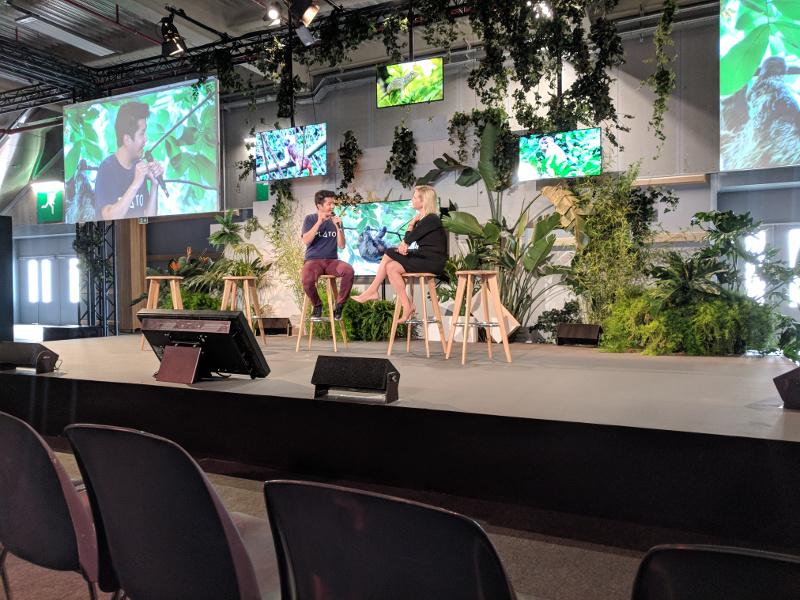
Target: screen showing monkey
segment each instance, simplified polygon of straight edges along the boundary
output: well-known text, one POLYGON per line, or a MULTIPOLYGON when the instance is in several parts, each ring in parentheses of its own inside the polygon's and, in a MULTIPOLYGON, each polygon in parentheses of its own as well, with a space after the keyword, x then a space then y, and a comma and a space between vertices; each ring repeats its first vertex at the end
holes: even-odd
POLYGON ((256 135, 255 160, 255 171, 256 181, 264 181, 323 175, 327 173, 326 134, 326 124, 322 123, 261 132, 256 135))
POLYGON ((800 4, 795 1, 753 2, 738 0, 723 0, 720 4, 720 171, 787 166, 800 164, 800 4))
MULTIPOLYGON (((346 248, 339 252, 339 259, 348 263, 354 268, 356 276, 374 276, 387 248, 396 247, 402 240, 408 224, 416 213, 410 199, 384 202, 368 202, 349 207, 340 214, 346 239, 346 248)), ((417 247, 415 242, 410 248, 417 247)))
POLYGON ((549 134, 522 136, 519 144, 520 152, 518 174, 519 181, 525 181, 550 178, 587 176, 602 174, 601 128, 593 128, 549 134))

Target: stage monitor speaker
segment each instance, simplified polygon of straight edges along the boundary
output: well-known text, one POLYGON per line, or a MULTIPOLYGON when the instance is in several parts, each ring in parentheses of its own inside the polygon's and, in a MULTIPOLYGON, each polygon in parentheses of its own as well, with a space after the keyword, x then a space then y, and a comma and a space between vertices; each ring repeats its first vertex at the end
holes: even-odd
POLYGON ((374 404, 387 404, 398 399, 399 372, 388 359, 336 356, 318 356, 311 382, 315 387, 314 398, 374 404))
POLYGON ((796 368, 788 372, 778 376, 773 379, 775 385, 783 402, 785 409, 800 410, 800 368, 796 368))
POLYGON ((19 367, 35 368, 37 374, 42 373, 50 373, 54 371, 58 359, 58 355, 41 344, 35 343, 14 342, 2 341, 0 344, 0 370, 7 370, 19 367))
POLYGON ((556 341, 556 345, 584 345, 597 347, 599 344, 599 336, 602 331, 600 325, 592 324, 564 323, 560 323, 557 328, 556 341))

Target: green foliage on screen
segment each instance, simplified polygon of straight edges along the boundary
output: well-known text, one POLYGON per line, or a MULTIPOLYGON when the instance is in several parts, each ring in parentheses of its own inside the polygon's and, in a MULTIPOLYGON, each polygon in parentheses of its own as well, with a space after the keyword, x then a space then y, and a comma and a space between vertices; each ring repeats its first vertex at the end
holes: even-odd
POLYGON ((441 58, 436 58, 391 65, 379 70, 377 81, 377 108, 443 100, 443 67, 441 58))
POLYGON ((800 4, 795 0, 772 0, 768 2, 761 0, 724 0, 721 5, 720 30, 720 96, 732 95, 749 83, 764 59, 770 56, 783 56, 789 62, 800 54, 800 4))

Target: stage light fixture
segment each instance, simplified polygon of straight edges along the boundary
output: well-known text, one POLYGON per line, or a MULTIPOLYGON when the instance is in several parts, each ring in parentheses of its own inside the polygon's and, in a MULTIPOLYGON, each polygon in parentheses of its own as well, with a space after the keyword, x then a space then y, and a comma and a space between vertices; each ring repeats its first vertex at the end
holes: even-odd
POLYGON ((297 21, 301 21, 306 28, 313 20, 320 9, 319 5, 311 2, 311 0, 296 0, 289 5, 290 15, 297 21))
POLYGON ((266 12, 262 20, 266 21, 270 21, 274 22, 280 19, 281 15, 281 5, 277 2, 272 2, 268 7, 266 12))
POLYGON ((182 38, 173 22, 173 13, 169 17, 164 18, 160 21, 161 25, 162 47, 162 57, 170 56, 185 53, 186 49, 185 41, 182 38))

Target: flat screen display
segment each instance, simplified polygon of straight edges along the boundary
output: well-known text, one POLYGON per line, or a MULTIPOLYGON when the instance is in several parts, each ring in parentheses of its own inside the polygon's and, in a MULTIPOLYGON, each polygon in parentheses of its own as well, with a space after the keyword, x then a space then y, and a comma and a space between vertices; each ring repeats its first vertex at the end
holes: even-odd
MULTIPOLYGON (((345 249, 339 251, 339 259, 348 263, 354 268, 356 276, 371 276, 376 274, 378 266, 386 249, 398 246, 402 240, 408 224, 416 213, 410 199, 386 202, 363 203, 346 209, 341 215, 346 243, 345 249)), ((416 248, 416 244, 411 244, 410 249, 416 248)))
POLYGON ((327 145, 326 124, 322 123, 261 132, 256 135, 256 164, 255 171, 257 182, 322 175, 327 174, 327 145))
POLYGON ((377 86, 377 107, 381 108, 442 100, 444 91, 443 78, 443 63, 442 58, 432 58, 382 67, 378 67, 377 86))
POLYGON ((519 143, 520 153, 518 172, 518 181, 525 181, 549 178, 566 177, 576 177, 602 174, 601 128, 593 128, 550 134, 522 136, 519 143))
POLYGON ((723 0, 720 4, 720 167, 720 171, 800 165, 800 3, 790 0, 759 2, 736 0, 723 0))
POLYGON ((64 210, 66 223, 211 212, 219 210, 219 107, 217 82, 211 79, 195 90, 192 85, 183 83, 64 107, 64 165, 65 181, 64 210), (163 187, 156 179, 160 170, 163 187))

